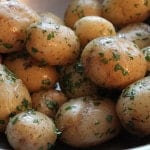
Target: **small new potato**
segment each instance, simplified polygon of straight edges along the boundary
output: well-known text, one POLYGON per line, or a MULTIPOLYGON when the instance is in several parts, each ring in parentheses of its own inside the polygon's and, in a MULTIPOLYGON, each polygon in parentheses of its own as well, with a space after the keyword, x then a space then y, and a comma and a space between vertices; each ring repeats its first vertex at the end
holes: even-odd
POLYGON ((128 40, 117 37, 113 36, 115 37, 109 37, 99 38, 95 39, 88 44, 87 45, 84 49, 81 56, 81 61, 83 64, 85 71, 86 75, 96 84, 102 87, 108 88, 111 89, 122 89, 126 87, 129 84, 139 79, 144 77, 146 72, 146 62, 143 54, 133 42, 128 41, 128 40))
POLYGON ((42 89, 48 89, 53 88, 58 80, 58 74, 55 67, 51 66, 48 66, 45 61, 38 62, 33 59, 26 51, 23 52, 15 53, 8 55, 8 57, 4 60, 4 64, 21 79, 27 87, 30 93, 38 91, 42 89))
POLYGON ((0 28, 1 26, 0 35, 0 53, 8 53, 21 50, 25 47, 26 33, 26 28, 32 23, 39 21, 40 18, 35 11, 34 11, 26 5, 23 3, 19 1, 15 1, 15 0, 13 1, 4 1, 0 2, 0 28))
POLYGON ((54 118, 56 113, 61 105, 67 101, 67 97, 61 92, 53 89, 46 91, 40 91, 32 94, 31 99, 32 97, 32 105, 34 109, 45 114, 50 117, 54 118))
POLYGON ((97 0, 73 0, 68 6, 65 13, 64 18, 65 24, 70 27, 73 28, 74 25, 76 21, 82 18, 82 17, 89 16, 101 16, 101 9, 102 11, 101 3, 97 0))
POLYGON ((148 76, 130 85, 122 91, 122 93, 117 103, 116 110, 117 108, 117 113, 120 119, 120 121, 126 130, 133 134, 144 137, 145 136, 150 135, 150 77, 148 76))
POLYGON ((128 24, 133 23, 141 22, 145 20, 148 18, 150 9, 148 5, 149 5, 150 1, 148 0, 104 0, 102 10, 102 16, 112 22, 114 25, 119 26, 124 26, 128 24))
POLYGON ((94 97, 82 97, 74 99, 62 105, 59 110, 56 116, 55 123, 56 123, 56 127, 62 132, 60 139, 62 141, 65 143, 74 147, 89 147, 97 145, 107 141, 118 135, 118 134, 120 130, 120 124, 117 117, 115 110, 115 106, 113 102, 107 99, 100 98, 94 97))
POLYGON ((5 130, 5 128, 8 122, 10 116, 11 117, 13 115, 26 110, 30 108, 31 108, 31 99, 29 93, 27 89, 24 85, 20 79, 16 78, 16 76, 9 70, 3 65, 0 64, 0 101, 0 132, 4 132, 5 130))
POLYGON ((78 38, 75 34, 74 31, 69 28, 62 25, 54 24, 43 23, 45 22, 41 23, 32 24, 28 30, 28 37, 26 47, 28 51, 31 55, 34 58, 40 61, 44 59, 49 65, 66 65, 72 63, 76 60, 80 53, 80 44, 78 40, 78 38))
POLYGON ((6 133, 9 144, 16 150, 47 150, 52 148, 57 138, 57 131, 54 124, 52 119, 51 119, 45 115, 39 112, 34 111, 30 110, 30 111, 20 113, 12 118, 10 120, 7 126, 6 133))
POLYGON ((131 24, 123 28, 119 31, 117 35, 122 38, 128 39, 129 40, 133 42, 141 49, 145 47, 150 46, 150 25, 143 23, 133 23, 135 24, 131 24))
POLYGON ((82 47, 83 47, 89 42, 94 39, 98 37, 111 36, 116 34, 115 29, 112 23, 101 17, 95 16, 88 16, 84 17, 80 19, 75 23, 74 27, 76 35, 78 36, 82 47))

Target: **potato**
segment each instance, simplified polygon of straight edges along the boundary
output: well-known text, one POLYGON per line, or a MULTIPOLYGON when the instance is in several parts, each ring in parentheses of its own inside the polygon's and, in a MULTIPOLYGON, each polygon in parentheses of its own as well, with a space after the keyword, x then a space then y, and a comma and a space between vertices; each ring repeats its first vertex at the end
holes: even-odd
POLYGON ((81 18, 87 16, 101 16, 101 12, 102 8, 100 2, 97 0, 73 0, 70 4, 66 10, 65 14, 64 19, 66 25, 72 28, 76 21, 81 18))
POLYGON ((56 140, 57 136, 56 129, 54 124, 52 120, 45 115, 39 112, 33 111, 30 110, 30 111, 20 113, 12 118, 10 120, 7 126, 6 132, 8 141, 13 148, 17 150, 42 150, 40 149, 45 150, 52 148, 56 140))
POLYGON ((31 25, 28 31, 28 38, 26 46, 29 52, 35 59, 40 60, 38 61, 44 60, 50 65, 64 65, 72 63, 76 60, 80 53, 80 48, 79 50, 80 45, 77 37, 73 31, 69 28, 61 25, 52 24, 44 23, 39 23, 31 25))
POLYGON ((40 91, 32 94, 32 100, 33 108, 38 111, 43 113, 50 117, 54 118, 56 113, 61 105, 67 101, 67 99, 65 95, 61 92, 53 89, 46 91, 40 91))
POLYGON ((31 93, 34 92, 38 91, 42 89, 48 89, 53 88, 56 83, 58 80, 58 74, 56 70, 53 66, 49 66, 43 61, 39 62, 35 61, 32 57, 31 58, 27 52, 18 52, 20 53, 15 53, 11 54, 4 60, 4 64, 13 72, 22 80, 27 87, 28 89, 31 93))
POLYGON ((25 47, 26 33, 26 29, 30 24, 35 22, 39 20, 40 19, 36 12, 35 12, 30 8, 23 3, 19 1, 15 1, 6 1, 0 2, 0 28, 1 26, 0 35, 0 53, 8 53, 21 50, 25 47))
POLYGON ((125 39, 123 39, 113 36, 115 37, 110 37, 98 38, 90 42, 84 49, 81 56, 81 60, 85 69, 85 72, 88 77, 96 84, 103 87, 111 89, 122 89, 124 88, 129 84, 145 76, 146 68, 146 62, 142 53, 134 43, 129 41, 125 39))
POLYGON ((149 16, 149 12, 150 8, 148 6, 150 2, 149 0, 104 0, 102 9, 102 13, 103 17, 107 19, 113 23, 114 25, 119 26, 123 26, 128 24, 131 23, 141 22, 145 20, 149 16))
POLYGON ((139 136, 143 136, 150 135, 150 99, 149 101, 150 93, 150 77, 146 77, 132 84, 123 90, 121 95, 118 101, 117 106, 117 113, 119 117, 121 122, 125 129, 126 129, 131 133, 139 136))
POLYGON ((100 144, 111 139, 116 136, 119 132, 120 128, 120 125, 115 111, 115 107, 114 103, 107 99, 100 98, 94 97, 81 97, 79 98, 73 99, 70 101, 62 105, 58 112, 56 116, 55 122, 57 127, 62 133, 60 138, 61 140, 69 145, 76 147, 90 147, 95 145, 100 144))
POLYGON ((145 47, 150 45, 150 25, 143 23, 133 23, 135 24, 131 24, 123 28, 119 31, 117 35, 120 37, 127 39, 133 42, 141 49, 145 47))
POLYGON ((64 24, 63 20, 54 14, 50 12, 43 12, 45 13, 41 13, 40 15, 42 22, 46 22, 51 24, 52 23, 64 25, 64 24))
POLYGON ((0 64, 0 101, 0 132, 2 132, 4 131, 10 117, 15 114, 23 111, 27 109, 31 108, 31 99, 27 89, 24 85, 21 80, 16 78, 14 74, 8 70, 5 66, 0 64))
POLYGON ((95 95, 98 91, 98 87, 92 82, 88 79, 84 73, 84 69, 83 66, 80 61, 78 61, 74 63, 74 64, 62 67, 60 71, 60 79, 59 81, 61 89, 66 95, 67 97, 71 98, 75 98, 85 96, 95 95))

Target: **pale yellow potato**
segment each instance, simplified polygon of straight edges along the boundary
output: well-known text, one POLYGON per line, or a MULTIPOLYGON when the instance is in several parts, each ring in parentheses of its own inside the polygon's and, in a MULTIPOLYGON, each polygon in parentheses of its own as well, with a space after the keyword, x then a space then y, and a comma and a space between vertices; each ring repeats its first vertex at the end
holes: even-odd
POLYGON ((4 1, 0 2, 0 29, 1 27, 0 34, 0 53, 8 53, 21 50, 25 47, 26 33, 26 29, 30 24, 35 22, 39 20, 40 18, 35 11, 34 11, 26 5, 24 3, 17 1, 4 1))
POLYGON ((115 29, 112 23, 101 17, 95 16, 87 16, 85 17, 84 17, 80 19, 75 23, 74 27, 76 35, 78 36, 82 47, 83 47, 89 42, 94 39, 98 37, 102 37, 107 36, 116 35, 115 29))
POLYGON ((48 89, 53 88, 58 80, 58 74, 55 67, 51 66, 48 66, 45 61, 38 62, 33 59, 27 52, 21 52, 17 53, 11 54, 4 60, 4 64, 21 79, 23 79, 22 80, 30 92, 34 92, 38 91, 42 89, 48 89))
POLYGON ((92 82, 91 81, 91 80, 87 78, 85 72, 84 74, 84 70, 83 66, 80 61, 78 61, 74 63, 74 64, 62 67, 60 71, 60 79, 59 81, 61 89, 66 95, 67 97, 71 98, 75 98, 85 96, 95 95, 98 91, 98 87, 92 82))
POLYGON ((72 28, 77 20, 78 20, 83 17, 88 16, 101 16, 102 10, 101 3, 97 0, 74 0, 71 2, 70 3, 67 8, 64 16, 64 20, 66 25, 72 28))
POLYGON ((0 132, 4 132, 5 130, 5 128, 8 122, 10 116, 11 117, 13 115, 26 110, 27 109, 31 108, 31 99, 29 93, 27 89, 24 85, 20 79, 16 78, 14 74, 8 70, 5 66, 0 64, 0 101, 0 132))
POLYGON ((143 23, 133 23, 135 24, 131 24, 121 29, 117 34, 118 37, 119 35, 119 37, 127 39, 133 42, 141 49, 145 47, 150 46, 150 25, 143 23))
POLYGON ((143 137, 141 136, 145 136, 150 135, 150 94, 150 77, 146 77, 132 84, 123 90, 121 95, 117 103, 116 110, 117 108, 117 113, 120 119, 120 121, 124 128, 131 133, 143 137))
POLYGON ((49 65, 64 65, 72 63, 76 60, 80 53, 80 45, 78 39, 78 38, 73 31, 69 28, 62 25, 53 24, 43 23, 38 23, 30 26, 30 27, 28 30, 28 38, 27 42, 26 47, 29 53, 35 58, 40 61, 44 59, 49 65))
POLYGON ((111 89, 120 89, 124 88, 129 84, 139 79, 144 77, 146 72, 146 62, 143 54, 133 42, 128 41, 128 40, 117 37, 113 36, 115 37, 108 37, 98 38, 90 42, 85 48, 81 56, 81 60, 85 69, 85 72, 88 77, 96 84, 103 87, 111 89))
POLYGON ((34 105, 32 105, 34 109, 45 114, 50 117, 54 118, 60 106, 67 101, 67 97, 61 92, 53 89, 46 91, 40 91, 32 94, 31 99, 32 97, 32 104, 34 105))
POLYGON ((150 1, 148 0, 104 0, 102 10, 102 16, 110 21, 115 25, 118 26, 122 26, 126 25, 130 23, 142 22, 143 21, 147 18, 148 18, 150 9, 148 5, 149 5, 150 1))
POLYGON ((147 70, 149 73, 150 69, 150 46, 148 47, 146 47, 140 50, 143 52, 145 59, 147 63, 147 70))
POLYGON ((31 110, 29 111, 23 112, 11 118, 7 126, 6 133, 9 144, 16 150, 47 150, 51 148, 54 144, 57 138, 57 130, 54 123, 52 119, 43 114, 42 113, 31 110))
POLYGON ((54 14, 50 12, 43 12, 45 13, 41 13, 40 15, 42 22, 46 22, 51 24, 52 23, 64 25, 64 24, 63 20, 54 14))
POLYGON ((111 139, 117 135, 119 135, 118 134, 120 130, 120 124, 117 117, 115 110, 115 106, 113 102, 107 99, 100 98, 94 97, 81 97, 79 98, 73 99, 66 103, 61 106, 56 116, 55 123, 56 123, 56 127, 62 132, 60 139, 62 141, 65 143, 74 147, 89 147, 97 145, 105 142, 111 139))

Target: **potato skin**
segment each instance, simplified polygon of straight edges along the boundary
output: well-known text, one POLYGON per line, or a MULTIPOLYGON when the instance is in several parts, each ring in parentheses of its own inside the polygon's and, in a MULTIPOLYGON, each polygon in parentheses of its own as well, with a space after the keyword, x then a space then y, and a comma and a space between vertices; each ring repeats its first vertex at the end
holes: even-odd
POLYGON ((35 60, 25 51, 25 52, 14 53, 9 55, 8 56, 4 61, 4 63, 11 71, 16 73, 16 74, 24 83, 27 87, 30 93, 38 91, 42 89, 48 89, 53 88, 58 80, 58 76, 59 76, 54 66, 49 66, 44 62, 38 62, 35 60))
POLYGON ((8 141, 13 148, 19 150, 37 150, 41 149, 46 150, 51 148, 55 142, 57 137, 56 129, 54 124, 52 120, 45 115, 39 112, 34 111, 30 110, 31 111, 24 112, 17 115, 10 119, 10 120, 7 126, 6 132, 8 141))
POLYGON ((67 97, 61 92, 53 89, 46 91, 40 91, 32 94, 31 99, 32 97, 32 105, 34 109, 45 114, 50 117, 54 118, 56 114, 56 113, 61 105, 67 101, 67 97))
POLYGON ((36 12, 35 12, 30 8, 23 3, 19 1, 2 1, 4 2, 0 2, 0 28, 1 26, 0 35, 0 53, 8 53, 21 50, 25 47, 26 33, 26 29, 30 24, 35 22, 39 20, 40 19, 36 12))
POLYGON ((113 103, 109 100, 101 98, 91 97, 82 97, 74 99, 62 105, 58 112, 56 116, 55 122, 57 127, 62 133, 60 139, 61 140, 69 145, 76 147, 90 147, 95 145, 100 144, 111 139, 119 133, 120 129, 120 124, 116 115, 114 103, 113 103))
POLYGON ((80 45, 77 37, 74 32, 69 28, 61 25, 44 23, 39 23, 31 25, 28 31, 28 38, 26 46, 29 53, 36 59, 40 61, 44 59, 49 65, 64 65, 72 63, 76 60, 80 53, 80 48, 79 50, 80 45))
POLYGON ((99 37, 109 36, 116 35, 115 29, 112 23, 101 17, 95 16, 88 16, 84 17, 80 19, 76 22, 74 26, 76 35, 78 36, 82 47, 84 47, 87 43, 96 38, 99 37))
POLYGON ((0 132, 4 132, 6 126, 8 122, 10 116, 11 117, 13 115, 26 110, 27 109, 31 108, 31 99, 29 93, 27 89, 24 85, 21 80, 16 78, 14 74, 8 70, 5 66, 0 64, 0 101, 0 132))
POLYGON ((102 10, 102 16, 112 22, 114 25, 119 26, 124 26, 131 23, 141 22, 148 18, 150 9, 148 6, 149 1, 139 0, 108 0, 104 0, 102 10))
POLYGON ((122 91, 122 93, 117 103, 116 110, 117 108, 117 113, 123 126, 127 130, 131 133, 140 136, 145 136, 150 135, 150 100, 149 102, 150 93, 149 88, 150 90, 150 77, 146 77, 130 85, 122 91))
POLYGON ((70 27, 73 28, 74 25, 76 21, 82 18, 82 17, 89 16, 101 16, 101 12, 102 8, 100 2, 97 0, 74 0, 68 5, 68 9, 67 7, 64 18, 65 24, 70 27))
POLYGON ((88 77, 97 85, 111 89, 121 89, 125 87, 129 84, 145 76, 146 68, 146 62, 142 53, 135 44, 127 40, 119 38, 114 36, 115 37, 98 38, 90 42, 84 49, 81 56, 81 62, 82 62, 85 69, 85 72, 88 77))
POLYGON ((143 23, 133 23, 135 24, 130 24, 120 30, 117 34, 119 37, 127 39, 133 42, 141 49, 150 45, 150 25, 143 23))

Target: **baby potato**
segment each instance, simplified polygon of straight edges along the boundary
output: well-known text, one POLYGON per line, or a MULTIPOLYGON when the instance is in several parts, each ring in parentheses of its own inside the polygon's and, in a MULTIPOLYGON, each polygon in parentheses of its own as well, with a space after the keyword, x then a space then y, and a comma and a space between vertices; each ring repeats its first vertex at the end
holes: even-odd
POLYGON ((84 73, 84 69, 83 66, 80 61, 78 61, 74 63, 74 64, 62 67, 60 71, 60 79, 59 81, 61 89, 66 95, 67 97, 71 98, 75 98, 85 96, 95 95, 97 93, 98 89, 96 85, 88 79, 84 73))
POLYGON ((96 16, 87 16, 85 17, 84 17, 80 19, 76 22, 74 26, 76 35, 78 36, 82 47, 83 47, 90 41, 98 37, 101 37, 114 35, 116 34, 115 29, 111 22, 110 22, 103 18, 96 16))
POLYGON ((64 16, 64 20, 66 25, 72 28, 77 20, 78 20, 83 17, 88 16, 101 16, 101 12, 102 8, 100 2, 97 0, 73 0, 68 6, 68 8, 67 8, 64 16))
POLYGON ((61 92, 53 89, 46 91, 40 91, 32 94, 31 99, 32 97, 32 104, 34 105, 32 105, 34 109, 45 114, 50 117, 54 118, 56 113, 61 105, 67 101, 67 99, 65 95, 61 92))
POLYGON ((16 78, 14 74, 8 70, 5 66, 0 64, 0 101, 0 132, 2 132, 4 131, 10 117, 15 114, 26 110, 30 108, 31 108, 31 99, 29 93, 27 89, 24 85, 21 80, 16 78))
POLYGON ((150 69, 150 46, 148 47, 146 47, 141 50, 143 52, 145 59, 147 63, 147 70, 149 73, 150 69))
POLYGON ((127 39, 133 42, 141 49, 150 45, 150 25, 143 23, 133 23, 135 24, 131 24, 121 29, 118 33, 118 35, 119 37, 127 39))
POLYGON ((60 138, 63 142, 75 147, 90 147, 95 145, 100 144, 111 139, 117 135, 119 133, 120 129, 120 124, 119 122, 115 111, 115 107, 114 103, 107 99, 100 98, 94 97, 81 97, 79 98, 73 99, 70 101, 62 105, 59 110, 56 116, 55 122, 57 127, 62 133, 60 138))
POLYGON ((42 89, 48 89, 53 88, 56 83, 58 80, 58 74, 56 70, 53 66, 49 66, 43 61, 39 62, 35 61, 26 51, 24 52, 15 53, 8 55, 8 57, 4 60, 4 64, 21 79, 27 87, 30 93, 38 91, 42 89))
POLYGON ((102 13, 103 17, 107 19, 113 23, 114 25, 119 26, 123 26, 132 23, 141 22, 145 20, 149 15, 149 11, 150 9, 148 5, 149 5, 150 1, 148 0, 104 0, 102 9, 102 13))
POLYGON ((8 141, 12 147, 16 150, 47 150, 52 148, 56 140, 57 136, 56 130, 57 131, 53 122, 50 118, 43 114, 42 113, 30 110, 30 111, 20 113, 12 118, 10 120, 7 126, 6 133, 8 141))
POLYGON ((81 60, 85 69, 85 72, 88 77, 96 84, 102 87, 108 88, 111 89, 122 89, 126 87, 129 84, 145 76, 146 68, 146 62, 142 53, 134 43, 129 41, 128 40, 117 37, 113 36, 115 37, 109 37, 99 38, 95 39, 88 44, 87 45, 84 49, 81 56, 81 60))
POLYGON ((150 77, 146 77, 130 85, 122 91, 122 93, 117 103, 116 109, 117 107, 117 113, 123 126, 127 130, 131 133, 139 136, 143 136, 150 135, 150 94, 150 77))
POLYGON ((64 25, 64 24, 63 20, 54 14, 50 12, 43 12, 45 13, 41 13, 40 15, 42 22, 46 22, 51 24, 52 23, 64 25))
POLYGON ((23 3, 19 1, 15 1, 4 1, 0 2, 0 28, 1 26, 0 35, 0 53, 8 53, 21 50, 25 47, 26 33, 26 29, 30 24, 35 22, 39 20, 40 19, 36 12, 35 12, 30 8, 23 3))
POLYGON ((62 25, 53 24, 43 23, 39 23, 31 25, 28 31, 28 38, 26 46, 29 53, 36 59, 40 61, 44 59, 49 65, 64 65, 72 63, 76 60, 80 53, 80 45, 77 37, 73 31, 69 28, 62 25))

